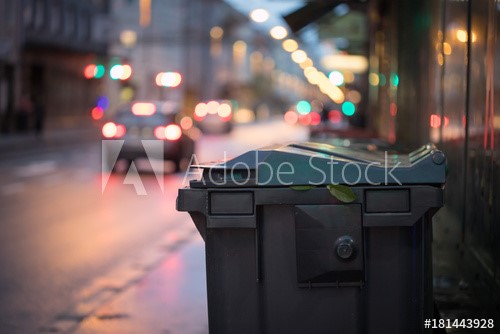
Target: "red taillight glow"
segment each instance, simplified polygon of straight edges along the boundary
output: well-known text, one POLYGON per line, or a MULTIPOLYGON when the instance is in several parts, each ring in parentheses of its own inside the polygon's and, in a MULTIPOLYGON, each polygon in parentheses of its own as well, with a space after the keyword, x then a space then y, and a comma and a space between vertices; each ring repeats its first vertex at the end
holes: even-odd
POLYGON ((102 128, 102 133, 104 137, 109 138, 113 138, 117 133, 117 128, 116 124, 112 122, 107 122, 109 123, 104 124, 102 128))
POLYGON ((430 119, 430 126, 433 128, 439 128, 441 125, 441 118, 440 116, 435 114, 431 114, 430 119))
POLYGON ((165 127, 163 126, 159 126, 155 128, 154 133, 155 137, 160 140, 167 140, 174 141, 180 139, 182 135, 182 131, 180 127, 178 125, 174 124, 170 124, 165 127))
POLYGON ((187 116, 186 116, 182 118, 180 122, 181 127, 185 130, 187 130, 191 129, 193 125, 193 121, 191 117, 187 116))
POLYGON ((207 115, 208 109, 206 104, 204 103, 198 103, 195 108, 194 115, 195 120, 200 121, 207 115))
MULTIPOLYGON (((439 128, 441 125, 442 119, 441 121, 441 116, 440 116, 436 114, 431 114, 430 119, 430 126, 433 128, 439 128)), ((446 116, 444 116, 444 122, 443 126, 446 127, 449 125, 449 118, 446 116)))
POLYGON ((311 117, 311 121, 310 124, 314 126, 314 125, 318 125, 321 121, 321 117, 319 113, 317 112, 312 112, 310 113, 311 117))
POLYGON ((163 126, 159 126, 155 128, 154 133, 155 137, 160 140, 162 140, 166 139, 165 134, 165 127, 163 126))
POLYGON ((338 110, 330 110, 328 114, 329 121, 335 124, 340 123, 342 120, 342 113, 338 110))
POLYGON ((166 126, 165 131, 165 138, 168 140, 174 141, 179 139, 182 135, 182 131, 180 127, 178 125, 174 124, 169 124, 171 125, 166 126))
POLYGON ((223 119, 231 116, 232 110, 230 105, 226 103, 219 104, 217 112, 220 117, 223 118, 223 119))
POLYGON ((108 122, 102 126, 102 133, 105 138, 120 138, 124 136, 126 132, 126 127, 120 124, 116 124, 112 122, 108 122))
POLYGON ((115 126, 117 127, 117 132, 115 136, 115 138, 119 138, 123 137, 126 133, 126 129, 124 125, 119 125, 115 126))
POLYGON ((288 110, 284 115, 284 119, 286 123, 290 125, 294 125, 296 124, 298 120, 298 116, 296 112, 294 111, 288 110))
POLYGON ((300 115, 299 118, 299 122, 303 125, 307 126, 311 124, 312 118, 310 114, 305 114, 307 115, 300 115))
POLYGON ((211 101, 207 103, 207 110, 208 114, 217 114, 218 112, 219 107, 219 103, 216 101, 211 101))
POLYGON ((155 105, 151 103, 138 102, 132 105, 132 112, 134 115, 141 116, 148 116, 153 115, 156 111, 156 107, 155 105))

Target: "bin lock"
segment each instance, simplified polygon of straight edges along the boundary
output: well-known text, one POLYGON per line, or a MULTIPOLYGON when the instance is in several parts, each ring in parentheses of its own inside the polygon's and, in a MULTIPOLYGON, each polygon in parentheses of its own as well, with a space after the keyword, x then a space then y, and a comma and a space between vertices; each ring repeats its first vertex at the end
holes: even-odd
POLYGON ((297 279, 300 287, 355 286, 362 285, 364 280, 364 269, 361 206, 360 204, 336 205, 295 205, 295 222, 297 269, 297 279))

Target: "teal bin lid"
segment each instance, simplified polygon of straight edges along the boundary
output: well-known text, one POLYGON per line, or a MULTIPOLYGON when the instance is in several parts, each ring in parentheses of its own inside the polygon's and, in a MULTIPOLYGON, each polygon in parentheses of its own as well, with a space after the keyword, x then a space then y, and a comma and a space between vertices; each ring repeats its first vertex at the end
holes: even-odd
POLYGON ((371 185, 376 186, 387 185, 436 184, 445 184, 446 159, 443 153, 431 144, 423 146, 408 154, 400 154, 393 151, 372 151, 312 142, 304 142, 285 145, 277 145, 249 151, 228 161, 193 166, 204 170, 200 180, 191 181, 191 188, 222 187, 268 187, 291 186, 315 186, 332 184, 355 185, 371 185))

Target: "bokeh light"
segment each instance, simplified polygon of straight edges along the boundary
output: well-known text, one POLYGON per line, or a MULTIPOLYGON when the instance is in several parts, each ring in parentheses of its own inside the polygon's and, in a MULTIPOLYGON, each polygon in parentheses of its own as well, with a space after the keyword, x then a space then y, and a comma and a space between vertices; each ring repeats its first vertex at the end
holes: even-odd
POLYGON ((232 112, 232 109, 230 105, 226 103, 223 103, 218 106, 217 114, 222 118, 226 118, 230 116, 232 112))
POLYGON ((250 12, 250 18, 254 21, 258 23, 262 23, 267 21, 269 18, 269 13, 267 10, 260 8, 259 9, 255 9, 250 12))
POLYGON ((155 79, 156 83, 158 86, 169 87, 176 87, 180 85, 182 81, 182 76, 177 72, 161 72, 159 73, 158 73, 155 79))
POLYGON ((311 120, 310 124, 314 126, 320 124, 321 120, 321 115, 317 112, 310 112, 311 120))
POLYGON ((311 124, 312 118, 310 114, 305 114, 307 115, 299 115, 299 121, 302 125, 307 126, 311 124))
POLYGON ((180 120, 180 124, 182 128, 182 129, 187 130, 191 129, 193 125, 193 121, 191 117, 187 116, 185 116, 180 120))
POLYGON ((116 124, 112 122, 107 122, 109 123, 104 124, 102 128, 102 132, 103 136, 107 138, 111 138, 115 136, 117 133, 117 128, 116 124))
POLYGON ((298 115, 295 111, 289 110, 284 115, 284 119, 287 124, 291 125, 295 125, 298 121, 298 115))
POLYGON ((299 50, 294 51, 291 55, 292 60, 296 63, 299 64, 307 60, 307 55, 305 51, 299 49, 299 50))
POLYGON ((342 73, 338 71, 331 71, 328 77, 331 82, 335 85, 337 86, 341 86, 344 82, 344 77, 342 73))
POLYGON ((210 33, 211 38, 214 39, 218 40, 222 38, 224 33, 223 29, 222 28, 218 26, 215 26, 211 28, 210 33))
POLYGON ((103 77, 105 74, 105 67, 103 65, 99 64, 100 65, 96 65, 94 74, 94 78, 98 79, 103 77))
POLYGON ((96 65, 94 64, 90 64, 86 66, 84 70, 84 76, 86 79, 90 79, 94 78, 96 70, 96 65))
POLYGON ((380 81, 379 82, 379 77, 377 73, 370 73, 369 76, 369 84, 373 86, 377 86, 378 85, 380 81))
POLYGON ((216 101, 211 101, 207 103, 207 113, 210 114, 216 114, 218 113, 219 103, 216 101))
POLYGON ((120 42, 126 47, 132 47, 136 44, 137 40, 137 34, 135 31, 131 30, 125 30, 120 33, 120 42))
POLYGON ((286 39, 282 44, 283 49, 288 52, 292 52, 298 49, 298 44, 295 40, 291 39, 286 39))
POLYGON ((355 114, 356 109, 355 105, 351 102, 349 101, 345 101, 342 105, 342 112, 347 116, 351 116, 355 114))
POLYGON ((102 109, 105 110, 109 107, 109 99, 105 96, 99 96, 97 100, 97 101, 96 105, 102 109))
POLYGON ((329 121, 335 124, 337 124, 341 122, 342 118, 342 113, 338 110, 330 110, 328 114, 329 121))
POLYGON ((201 119, 207 115, 208 111, 207 104, 203 103, 198 103, 195 108, 195 112, 194 113, 195 119, 201 119))
POLYGON ((284 38, 288 35, 288 32, 286 28, 282 26, 276 26, 272 28, 271 27, 270 33, 271 37, 275 39, 280 40, 284 38))
POLYGON ((98 106, 95 106, 91 111, 91 115, 92 119, 96 120, 100 120, 103 116, 104 112, 102 108, 98 106))
POLYGON ((305 115, 311 112, 311 105, 308 101, 302 100, 298 102, 296 106, 297 112, 300 114, 305 115))
POLYGON ((254 121, 255 119, 255 114, 252 110, 245 108, 241 108, 234 112, 234 115, 233 120, 238 123, 249 123, 254 121))

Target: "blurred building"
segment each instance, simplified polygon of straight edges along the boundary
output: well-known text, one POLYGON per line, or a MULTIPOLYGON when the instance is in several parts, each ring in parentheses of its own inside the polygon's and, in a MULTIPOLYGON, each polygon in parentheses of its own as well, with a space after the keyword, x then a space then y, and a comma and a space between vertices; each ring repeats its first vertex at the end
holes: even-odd
MULTIPOLYGON (((43 106, 45 117, 49 124, 56 125, 60 123, 77 122, 92 104, 99 89, 99 82, 86 80, 83 75, 84 66, 97 57, 106 57, 107 47, 107 19, 109 7, 107 0, 78 1, 72 0, 37 0, 13 1, 1 0, 0 5, 0 25, 4 25, 0 31, 0 121, 3 132, 10 132, 20 127, 16 122, 18 101, 25 95, 35 104, 43 106)), ((32 117, 29 117, 28 129, 33 126, 32 117)))
POLYGON ((19 2, 15 1, 1 0, 0 3, 0 131, 3 132, 7 131, 14 108, 15 96, 15 82, 14 78, 16 65, 19 58, 19 50, 18 46, 19 40, 19 30, 18 32, 19 19, 18 14, 19 2))
POLYGON ((259 107, 259 103, 263 103, 271 107, 284 105, 286 100, 295 100, 306 93, 308 85, 292 75, 301 73, 300 69, 280 47, 281 43, 272 39, 267 32, 263 32, 252 25, 248 17, 221 0, 172 0, 168 1, 130 0, 113 0, 112 5, 112 28, 109 53, 113 64, 130 64, 133 71, 131 78, 124 81, 108 79, 107 90, 112 104, 117 105, 130 99, 169 99, 181 102, 187 114, 192 113, 197 102, 213 99, 235 99, 240 106, 254 110, 259 107), (159 87, 156 81, 159 72, 178 72, 183 80, 177 87, 159 87), (288 87, 279 87, 285 80, 288 87))

